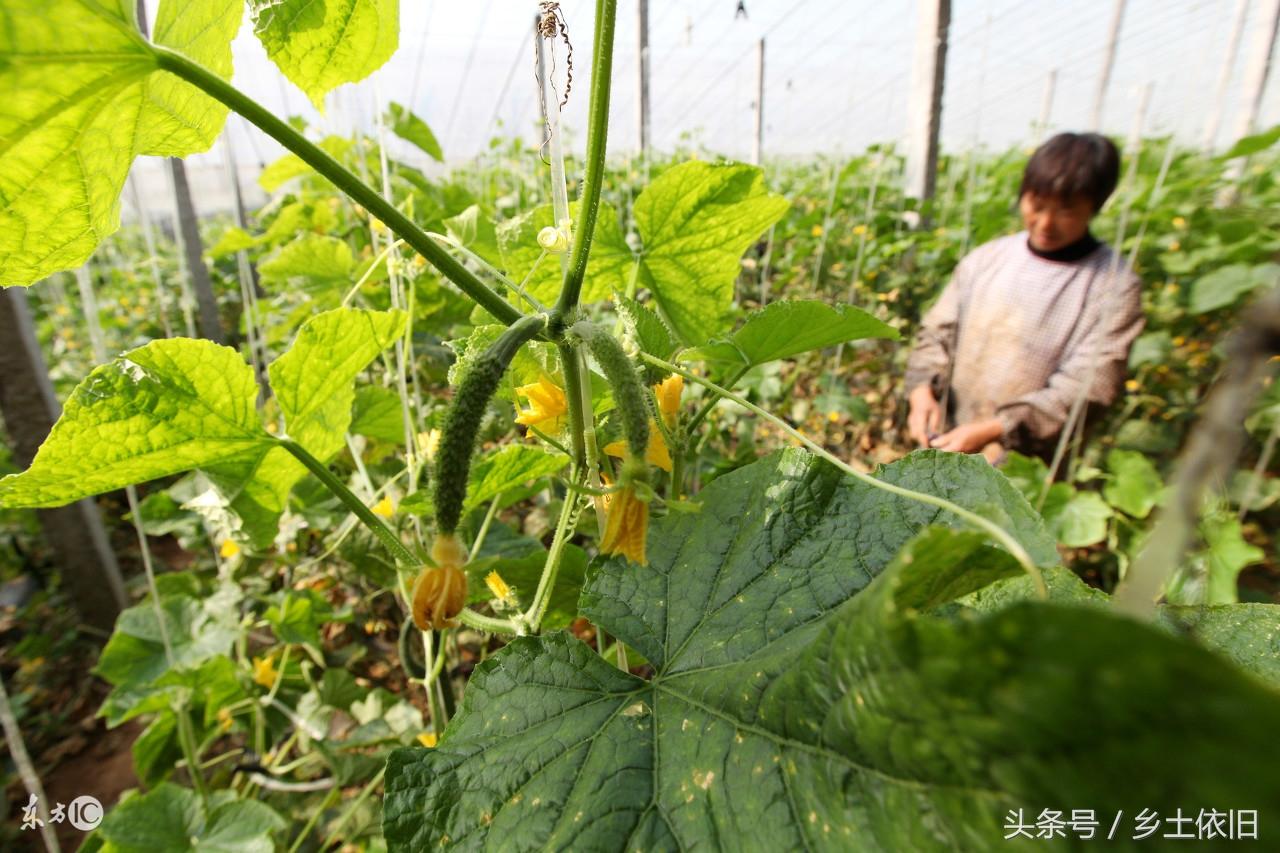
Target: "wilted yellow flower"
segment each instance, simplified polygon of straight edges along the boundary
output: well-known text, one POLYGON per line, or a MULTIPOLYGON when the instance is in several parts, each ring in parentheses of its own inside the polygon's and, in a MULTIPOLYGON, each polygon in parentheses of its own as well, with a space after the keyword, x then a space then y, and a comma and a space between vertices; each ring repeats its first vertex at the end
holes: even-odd
POLYGON ((384 496, 379 502, 372 507, 372 512, 376 515, 386 518, 391 518, 395 513, 395 508, 389 496, 384 496))
POLYGON ((252 662, 253 666, 253 681, 257 684, 265 688, 271 688, 279 675, 270 656, 266 657, 254 657, 252 662))
POLYGON ((540 377, 537 383, 521 386, 516 389, 518 394, 529 399, 532 408, 526 410, 522 409, 515 422, 527 426, 538 426, 550 432, 558 432, 561 428, 564 417, 568 410, 567 401, 564 390, 544 375, 540 377))
POLYGON ((435 456, 441 439, 441 429, 432 429, 416 434, 418 446, 427 461, 434 461, 435 456))
POLYGON ((241 553, 241 549, 238 544, 232 539, 228 538, 223 541, 220 547, 219 552, 220 556, 225 559, 229 559, 237 556, 241 553))
POLYGON ((599 547, 604 554, 619 554, 641 565, 648 565, 645 549, 649 516, 649 505, 637 497, 632 486, 628 485, 611 495, 608 504, 606 527, 599 547))
POLYGON ((420 630, 436 630, 458 626, 454 619, 465 606, 467 594, 467 579, 462 567, 466 560, 466 554, 456 536, 451 534, 439 534, 432 545, 432 557, 438 566, 425 568, 418 577, 413 587, 411 607, 414 622, 420 630))
POLYGON ((423 732, 417 736, 417 740, 426 748, 433 748, 437 745, 438 737, 435 732, 423 732))
POLYGON ((490 572, 485 578, 486 585, 494 596, 505 604, 509 604, 513 602, 513 594, 510 587, 496 570, 490 572))

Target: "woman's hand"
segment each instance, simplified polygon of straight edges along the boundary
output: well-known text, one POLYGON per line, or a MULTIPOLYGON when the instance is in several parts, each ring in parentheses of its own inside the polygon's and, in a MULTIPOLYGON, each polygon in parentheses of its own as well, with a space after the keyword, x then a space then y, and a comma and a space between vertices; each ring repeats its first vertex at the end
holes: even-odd
POLYGON ((999 440, 1003 434, 1003 427, 999 419, 994 418, 961 425, 940 436, 935 437, 929 446, 937 449, 954 452, 971 453, 979 452, 991 442, 999 440))
POLYGON ((908 430, 910 438, 920 446, 927 448, 930 444, 930 437, 936 432, 942 421, 942 411, 938 401, 934 398, 930 386, 926 383, 918 386, 909 393, 909 403, 908 430))

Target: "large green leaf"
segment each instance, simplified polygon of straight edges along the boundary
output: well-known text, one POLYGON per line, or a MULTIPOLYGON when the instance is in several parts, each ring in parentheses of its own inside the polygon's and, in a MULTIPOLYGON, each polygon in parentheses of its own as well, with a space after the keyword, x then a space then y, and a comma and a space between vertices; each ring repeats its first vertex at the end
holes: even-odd
POLYGON ((218 792, 204 804, 194 791, 169 783, 163 783, 150 792, 129 797, 107 814, 97 832, 105 853, 174 853, 200 850, 209 853, 271 853, 275 848, 271 836, 288 825, 270 806, 254 801, 237 799, 229 791, 218 792))
POLYGON ((0 479, 0 504, 13 507, 59 506, 80 498, 191 469, 215 466, 252 464, 271 437, 261 427, 255 408, 257 389, 252 370, 236 351, 207 341, 176 338, 152 342, 92 371, 69 397, 62 414, 26 472, 0 479))
MULTIPOLYGON (((537 241, 537 236, 542 229, 553 225, 553 213, 551 204, 544 204, 521 216, 502 224, 497 230, 498 245, 508 277, 517 284, 523 283, 527 292, 544 304, 553 304, 560 291, 563 279, 559 255, 544 254, 537 241)), ((599 207, 581 300, 591 302, 607 299, 613 288, 630 275, 635 262, 633 253, 625 241, 618 224, 616 211, 610 205, 602 203, 599 207)), ((579 202, 570 203, 570 216, 576 218, 579 202)))
MULTIPOLYGON (((1249 603, 1199 606, 1163 605, 1158 606, 1156 626, 1178 636, 1191 638, 1221 654, 1274 687, 1280 688, 1280 606, 1249 603)), ((960 599, 961 604, 978 612, 989 613, 1005 608, 1016 602, 1031 602, 1037 597, 1029 577, 1019 576, 1000 581, 960 599)), ((1085 605, 1106 609, 1110 607, 1110 597, 1100 590, 1087 585, 1069 569, 1049 566, 1044 573, 1050 601, 1085 605)))
POLYGON ((162 633, 155 605, 148 601, 130 608, 121 613, 111 637, 101 655, 94 671, 117 688, 128 689, 150 686, 172 669, 189 669, 228 653, 239 633, 233 612, 217 612, 217 606, 229 603, 223 598, 212 598, 205 602, 186 595, 176 595, 162 598, 165 629, 162 633), (163 641, 167 633, 173 658, 167 656, 163 641))
POLYGON ((1280 265, 1273 263, 1256 264, 1233 264, 1216 269, 1193 282, 1190 289, 1189 302, 1189 311, 1195 315, 1231 305, 1242 296, 1256 289, 1274 287, 1280 284, 1280 265))
POLYGON ((473 467, 469 482, 465 506, 467 512, 484 505, 506 492, 538 478, 558 473, 570 462, 569 458, 561 453, 530 445, 512 444, 482 458, 473 467))
MULTIPOLYGON (((271 541, 290 490, 307 470, 264 429, 255 408, 257 388, 251 369, 236 351, 201 340, 171 339, 153 342, 94 370, 73 392, 61 416, 27 471, 0 479, 0 505, 12 507, 58 506, 87 496, 191 469, 206 471, 240 519, 251 541, 260 547, 271 541)), ((351 419, 355 377, 404 329, 403 311, 375 312, 340 308, 315 316, 302 327, 292 348, 269 367, 271 383, 284 418, 283 430, 313 455, 325 462, 340 450, 351 419)))
POLYGON ((1270 147, 1280 140, 1280 125, 1276 125, 1268 130, 1255 134, 1243 137, 1236 142, 1229 151, 1222 155, 1219 159, 1226 160, 1250 155, 1264 150, 1270 147))
POLYGON ((406 439, 405 432, 403 407, 398 393, 392 389, 380 386, 362 386, 355 393, 353 419, 349 429, 352 433, 394 444, 404 445, 406 439))
POLYGON ((814 300, 784 300, 775 302, 748 315, 743 325, 727 338, 685 353, 684 358, 724 363, 736 367, 748 367, 849 341, 871 338, 899 339, 899 332, 865 311, 850 305, 830 305, 814 300))
MULTIPOLYGON (((0 173, 0 286, 29 285, 55 271, 76 267, 88 259, 100 241, 119 227, 119 197, 131 165, 138 155, 181 156, 207 149, 219 133, 228 109, 186 82, 158 68, 153 50, 137 29, 133 0, 12 0, 0 6, 0 90, 6 93, 6 107, 0 114, 0 154, 5 164, 0 173)), ((231 74, 231 43, 244 13, 239 0, 208 0, 194 5, 167 0, 161 4, 152 35, 155 42, 185 54, 224 78, 231 74)))
MULTIPOLYGON (((740 259, 744 251, 786 212, 789 202, 765 191, 762 171, 758 167, 731 163, 719 164, 691 161, 668 169, 636 198, 633 211, 643 246, 638 282, 651 290, 667 320, 687 345, 702 345, 727 328, 740 259)), ((615 283, 615 289, 625 292, 626 279, 615 283)))
POLYGON ((352 273, 354 261, 350 248, 346 242, 338 238, 307 233, 281 248, 276 254, 259 264, 258 269, 264 283, 294 286, 303 291, 331 290, 349 287, 353 282, 352 273))
MULTIPOLYGON (((581 603, 586 616, 645 655, 656 670, 649 681, 621 672, 566 633, 519 639, 476 669, 463 704, 436 749, 397 750, 388 765, 383 831, 392 850, 513 846, 522 849, 685 849, 698 848, 901 850, 1003 849, 1004 824, 1011 809, 1078 808, 1172 811, 1247 800, 1264 828, 1280 817, 1280 748, 1252 734, 1280 725, 1280 696, 1193 643, 1090 607, 1017 603, 984 616, 948 603, 1018 570, 1015 562, 975 533, 932 528, 918 535, 919 509, 839 475, 810 457, 790 451, 724 476, 703 491, 701 518, 666 517, 653 525, 647 567, 611 560, 590 578, 581 603)), ((898 464, 897 480, 943 483, 934 458, 920 455, 898 464)), ((961 502, 983 508, 993 490, 961 488, 961 502)), ((1004 514, 1018 518, 1026 507, 1012 494, 1004 514)), ((968 484, 997 477, 974 466, 968 484)))
MULTIPOLYGON (((681 347, 672 330, 653 308, 642 304, 621 294, 614 294, 615 308, 624 325, 627 336, 639 351, 668 361, 681 347)), ((670 373, 646 362, 638 362, 637 367, 644 372, 647 384, 656 384, 664 379, 670 373)))
POLYGON ((399 23, 399 0, 250 0, 256 33, 267 53, 289 80, 302 89, 317 109, 323 110, 324 96, 339 85, 362 80, 385 63, 398 47, 399 23))
POLYGON ((408 109, 393 101, 388 108, 387 123, 395 134, 413 144, 438 162, 444 162, 444 156, 439 143, 428 125, 419 117, 408 109))
POLYGON ((1098 543, 1106 537, 1107 523, 1114 513, 1101 496, 1094 492, 1079 492, 1068 483, 1055 483, 1050 488, 1043 506, 1043 518, 1059 542, 1068 547, 1084 547, 1098 543))
POLYGON ((1164 486, 1158 471, 1146 455, 1131 450, 1113 449, 1107 456, 1107 467, 1112 477, 1104 487, 1103 494, 1109 504, 1135 518, 1145 518, 1157 504, 1164 486))

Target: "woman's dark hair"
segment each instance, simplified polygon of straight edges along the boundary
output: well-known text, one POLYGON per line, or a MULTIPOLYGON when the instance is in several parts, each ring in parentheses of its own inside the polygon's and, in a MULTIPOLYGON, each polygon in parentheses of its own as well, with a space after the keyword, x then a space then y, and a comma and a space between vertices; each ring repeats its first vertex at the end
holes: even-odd
POLYGON ((1055 197, 1067 202, 1080 197, 1089 199, 1095 213, 1100 210, 1117 185, 1119 173, 1119 153, 1114 143, 1104 136, 1094 133, 1059 133, 1036 149, 1027 163, 1019 191, 1019 199, 1028 192, 1041 196, 1055 197))

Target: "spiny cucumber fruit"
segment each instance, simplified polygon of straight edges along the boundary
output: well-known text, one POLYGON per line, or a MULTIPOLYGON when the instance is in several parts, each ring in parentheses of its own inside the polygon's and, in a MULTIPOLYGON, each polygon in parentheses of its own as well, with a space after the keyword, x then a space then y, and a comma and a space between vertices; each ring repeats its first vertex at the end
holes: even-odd
POLYGON ((460 381, 443 427, 436 456, 437 460, 434 482, 434 504, 438 531, 449 535, 457 529, 465 499, 470 465, 484 413, 508 366, 521 346, 545 329, 546 321, 542 315, 531 315, 515 322, 483 353, 468 368, 460 381))
POLYGON ((583 340, 604 372, 613 389, 615 403, 622 417, 622 423, 630 456, 642 461, 645 457, 649 436, 650 409, 646 401, 646 392, 632 361, 627 355, 620 342, 607 331, 587 321, 581 321, 571 326, 569 333, 583 340))

